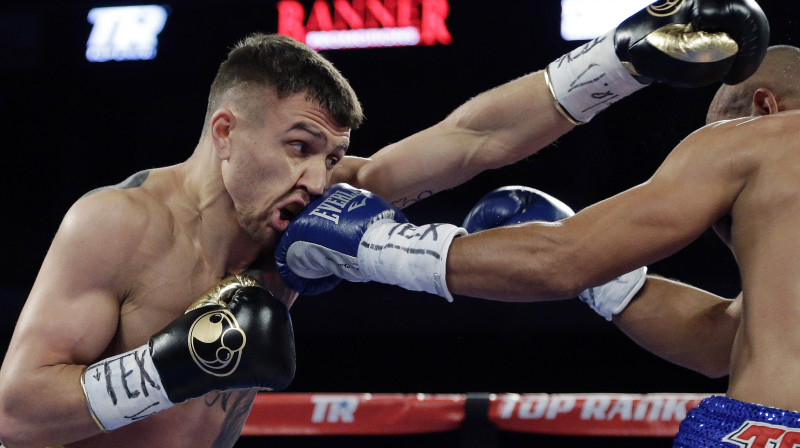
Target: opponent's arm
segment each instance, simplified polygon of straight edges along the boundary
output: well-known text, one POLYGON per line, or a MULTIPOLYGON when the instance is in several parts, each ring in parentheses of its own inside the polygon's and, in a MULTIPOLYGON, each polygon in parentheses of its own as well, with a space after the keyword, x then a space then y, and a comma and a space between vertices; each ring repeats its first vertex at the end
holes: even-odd
POLYGON ((695 239, 730 210, 743 186, 752 167, 735 141, 746 139, 747 132, 733 122, 720 126, 710 126, 694 133, 681 143, 647 182, 587 208, 555 225, 525 224, 511 228, 499 228, 456 239, 450 248, 447 271, 447 283, 453 293, 510 301, 559 299, 572 296, 587 287, 609 281, 620 274, 667 257, 695 239))
POLYGON ((729 374, 730 356, 741 313, 741 294, 734 300, 726 299, 683 283, 655 276, 648 276, 647 281, 637 295, 622 312, 614 316, 613 321, 624 333, 643 348, 668 361, 699 372, 710 377, 720 377, 729 374))
POLYGON ((769 26, 760 8, 751 0, 687 0, 669 14, 651 15, 646 8, 627 19, 615 29, 554 61, 547 69, 527 75, 481 94, 462 105, 440 123, 378 151, 369 159, 345 158, 335 171, 332 184, 343 182, 372 191, 397 206, 402 207, 442 190, 458 185, 484 170, 503 166, 520 160, 536 152, 570 130, 578 122, 585 122, 614 102, 634 92, 654 80, 681 87, 704 85, 721 80, 735 84, 754 72, 764 56, 768 42, 769 26), (713 32, 726 31, 728 38, 713 32))
POLYGON ((312 203, 295 219, 283 235, 276 253, 276 262, 288 285, 302 294, 308 282, 319 284, 321 279, 340 278, 357 281, 377 281, 450 297, 455 294, 505 301, 558 300, 577 296, 583 290, 607 283, 621 275, 666 257, 687 245, 730 211, 754 164, 740 142, 752 140, 753 131, 733 121, 720 125, 706 127, 687 138, 673 151, 649 181, 587 208, 575 215, 555 223, 534 222, 492 229, 469 235, 464 230, 448 224, 414 226, 397 217, 400 212, 370 193, 343 185, 312 203))
MULTIPOLYGON (((644 276, 646 270, 642 268, 615 279, 607 284, 584 291, 579 296, 599 314, 614 322, 627 335, 645 349, 669 361, 714 377, 728 374, 731 349, 739 321, 741 297, 734 301, 723 298, 683 283, 654 276, 644 276)), ((532 188, 520 186, 507 186, 488 193, 472 209, 462 225, 471 233, 498 227, 534 221, 552 222, 564 219, 574 214, 569 207, 551 196, 532 188)))
POLYGON ((464 104, 439 123, 378 151, 368 159, 346 158, 336 167, 333 184, 342 182, 373 191, 399 207, 404 207, 437 192, 459 185, 482 171, 503 166, 520 160, 544 147, 574 127, 552 104, 553 98, 544 81, 544 72, 540 71, 520 78, 483 93, 464 104))

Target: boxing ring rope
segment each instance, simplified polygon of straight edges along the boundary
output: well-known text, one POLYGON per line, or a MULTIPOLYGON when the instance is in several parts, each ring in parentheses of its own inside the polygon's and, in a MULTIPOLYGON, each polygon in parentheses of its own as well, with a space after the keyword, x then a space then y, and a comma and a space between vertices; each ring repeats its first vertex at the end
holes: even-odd
POLYGON ((471 422, 487 422, 498 430, 551 435, 594 436, 673 437, 678 431, 678 426, 689 410, 710 394, 670 394, 666 393, 644 394, 368 394, 259 393, 241 435, 265 436, 274 435, 395 435, 454 431, 471 422))

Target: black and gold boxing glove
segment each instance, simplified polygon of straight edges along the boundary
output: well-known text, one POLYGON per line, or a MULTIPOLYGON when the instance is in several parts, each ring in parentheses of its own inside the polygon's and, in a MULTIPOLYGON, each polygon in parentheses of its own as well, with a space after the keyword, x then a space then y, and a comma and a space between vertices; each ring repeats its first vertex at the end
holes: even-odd
POLYGON ((757 70, 766 53, 769 42, 769 24, 762 10, 754 0, 659 0, 636 13, 624 21, 616 28, 557 59, 548 66, 545 75, 557 109, 574 124, 584 123, 615 102, 650 84, 653 80, 677 87, 699 87, 721 81, 731 84, 741 82, 757 70))
POLYGON ((141 419, 181 402, 204 395, 212 391, 242 388, 257 388, 265 390, 282 390, 290 384, 295 372, 295 355, 293 331, 288 308, 251 278, 246 276, 232 276, 213 288, 190 307, 188 311, 150 338, 148 343, 131 351, 102 360, 88 367, 81 379, 90 412, 101 429, 112 430, 141 419))
POLYGON ((746 79, 758 68, 765 55, 769 40, 769 25, 766 17, 755 0, 662 0, 651 5, 628 18, 615 29, 613 37, 617 55, 632 73, 679 87, 698 87, 721 81, 730 84, 736 84, 746 79))

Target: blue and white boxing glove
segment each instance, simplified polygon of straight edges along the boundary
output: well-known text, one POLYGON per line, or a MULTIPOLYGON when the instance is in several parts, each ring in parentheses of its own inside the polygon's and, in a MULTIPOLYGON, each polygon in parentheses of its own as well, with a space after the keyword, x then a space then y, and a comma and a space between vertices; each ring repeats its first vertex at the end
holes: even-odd
POLYGON ((316 294, 330 290, 342 279, 357 282, 374 281, 401 286, 406 289, 433 293, 452 300, 445 281, 446 256, 453 238, 467 233, 464 229, 450 224, 431 224, 418 227, 410 224, 400 211, 379 197, 365 190, 358 189, 346 184, 333 185, 324 195, 310 203, 291 223, 278 243, 275 258, 280 275, 290 288, 302 294, 316 294))
POLYGON ((506 186, 494 190, 483 197, 471 210, 464 221, 463 226, 469 233, 473 233, 488 229, 533 221, 555 222, 574 215, 574 212, 569 206, 557 199, 538 190, 522 186, 506 186))
MULTIPOLYGON (((506 186, 494 190, 483 197, 471 210, 465 219, 463 227, 471 233, 493 228, 535 221, 556 222, 574 215, 573 210, 561 201, 541 191, 526 186, 506 186)), ((623 310, 643 285, 646 278, 647 267, 642 267, 602 285, 585 290, 579 294, 579 298, 599 314, 608 320, 623 310)))

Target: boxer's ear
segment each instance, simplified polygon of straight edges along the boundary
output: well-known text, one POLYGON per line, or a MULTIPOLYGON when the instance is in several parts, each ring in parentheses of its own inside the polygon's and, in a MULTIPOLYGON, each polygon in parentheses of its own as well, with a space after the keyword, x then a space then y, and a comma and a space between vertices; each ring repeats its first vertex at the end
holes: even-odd
POLYGON ((229 108, 222 108, 214 112, 210 120, 211 137, 217 157, 222 160, 227 160, 230 156, 230 137, 231 131, 236 127, 236 116, 229 108))
POLYGON ((777 113, 781 111, 778 98, 769 88, 761 88, 757 89, 753 96, 752 115, 769 115, 777 113))

